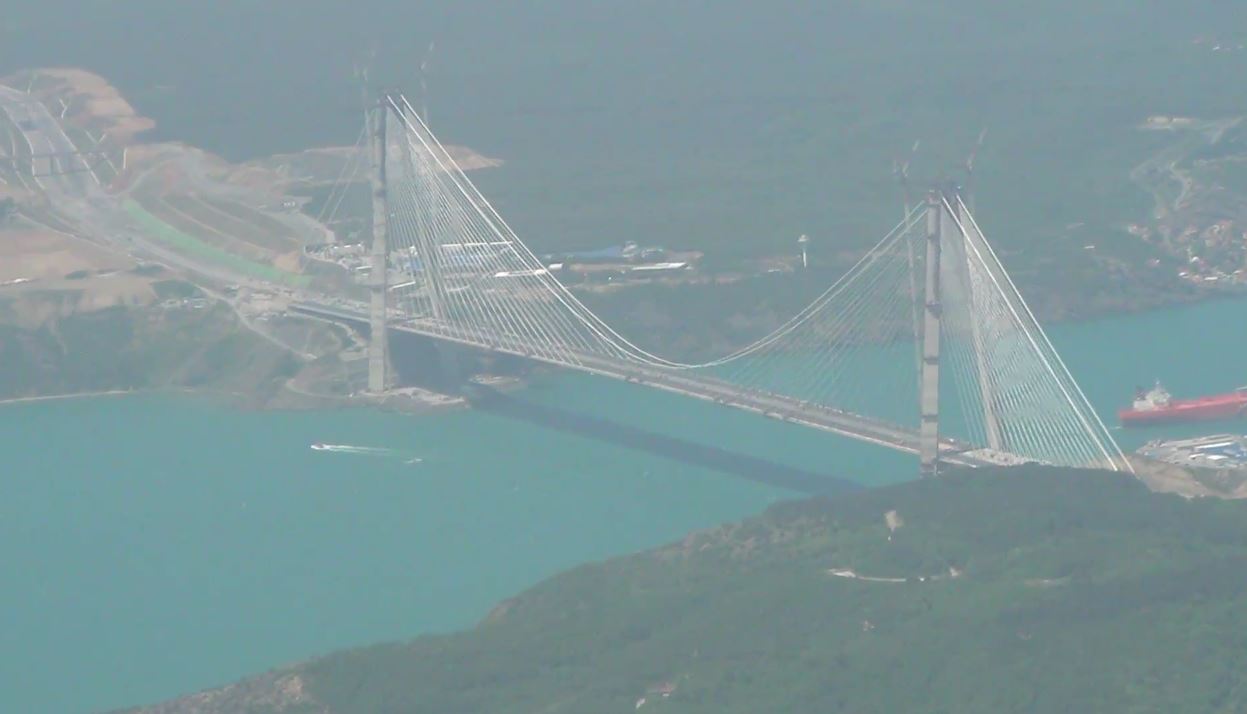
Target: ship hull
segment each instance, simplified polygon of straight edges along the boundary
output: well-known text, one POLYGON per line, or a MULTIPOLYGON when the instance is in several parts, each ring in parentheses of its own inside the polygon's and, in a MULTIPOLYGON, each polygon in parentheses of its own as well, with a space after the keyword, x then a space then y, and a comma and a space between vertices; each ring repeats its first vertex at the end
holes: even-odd
POLYGON ((1247 416, 1247 392, 1236 393, 1189 400, 1175 400, 1166 406, 1152 409, 1123 409, 1118 412, 1118 416, 1123 426, 1133 426, 1181 422, 1219 420, 1247 416))

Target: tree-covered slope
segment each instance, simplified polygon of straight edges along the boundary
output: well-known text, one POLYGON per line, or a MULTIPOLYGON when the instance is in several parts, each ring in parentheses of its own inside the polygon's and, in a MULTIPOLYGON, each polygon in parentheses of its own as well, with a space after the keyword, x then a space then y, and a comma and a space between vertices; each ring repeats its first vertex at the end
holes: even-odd
POLYGON ((784 504, 744 523, 692 535, 666 548, 571 570, 503 603, 473 631, 345 652, 147 710, 170 712, 574 712, 852 712, 1239 712, 1247 708, 1247 504, 1151 494, 1130 477, 1029 467, 968 473, 820 501, 784 504))

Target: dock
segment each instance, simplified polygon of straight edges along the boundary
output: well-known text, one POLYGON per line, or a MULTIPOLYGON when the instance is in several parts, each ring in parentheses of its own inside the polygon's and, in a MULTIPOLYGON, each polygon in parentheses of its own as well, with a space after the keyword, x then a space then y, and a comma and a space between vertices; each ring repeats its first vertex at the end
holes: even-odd
POLYGON ((1220 434, 1186 439, 1150 441, 1135 452, 1146 458, 1183 467, 1220 470, 1247 470, 1247 435, 1220 434))

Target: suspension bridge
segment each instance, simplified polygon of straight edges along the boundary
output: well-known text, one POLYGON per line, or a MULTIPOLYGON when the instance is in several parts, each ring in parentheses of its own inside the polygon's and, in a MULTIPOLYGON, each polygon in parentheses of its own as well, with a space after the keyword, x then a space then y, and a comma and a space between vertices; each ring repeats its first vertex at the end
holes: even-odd
POLYGON ((484 197, 403 96, 386 94, 369 113, 373 230, 369 282, 370 302, 306 300, 294 308, 309 315, 370 323, 369 391, 384 392, 389 386, 388 331, 409 332, 437 340, 662 389, 918 455, 923 475, 935 475, 941 463, 974 466, 1027 463, 1129 470, 1129 464, 1062 361, 984 235, 967 202, 955 185, 934 189, 918 205, 906 206, 903 219, 818 297, 773 331, 719 358, 694 363, 661 356, 623 335, 593 312, 547 268, 484 197))

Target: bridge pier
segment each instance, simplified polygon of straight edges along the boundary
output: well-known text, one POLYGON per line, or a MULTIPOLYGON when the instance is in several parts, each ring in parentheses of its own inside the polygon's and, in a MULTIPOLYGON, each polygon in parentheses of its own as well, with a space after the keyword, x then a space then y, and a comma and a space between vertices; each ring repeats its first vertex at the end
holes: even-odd
POLYGON ((465 370, 457 348, 453 345, 442 343, 436 343, 436 350, 440 369, 440 373, 443 377, 447 390, 455 394, 461 393, 465 379, 464 372, 469 370, 465 370))

